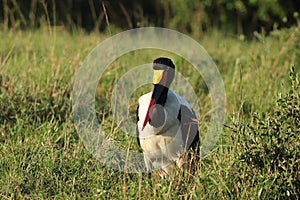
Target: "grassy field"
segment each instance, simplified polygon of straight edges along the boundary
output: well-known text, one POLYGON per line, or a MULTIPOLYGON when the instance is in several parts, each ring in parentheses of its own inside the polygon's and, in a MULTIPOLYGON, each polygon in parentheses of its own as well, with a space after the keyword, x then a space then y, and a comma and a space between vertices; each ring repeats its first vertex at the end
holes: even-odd
MULTIPOLYGON (((260 33, 255 33, 255 38, 249 41, 239 37, 213 32, 202 37, 199 41, 216 62, 224 82, 227 96, 227 112, 226 125, 218 142, 209 155, 203 159, 199 160, 198 169, 192 182, 183 178, 173 177, 163 180, 155 172, 150 176, 143 174, 128 174, 108 168, 92 157, 81 142, 75 129, 71 115, 71 95, 75 74, 81 63, 92 49, 110 35, 94 33, 87 34, 80 31, 69 33, 59 28, 54 29, 48 28, 30 31, 8 30, 1 29, 0 34, 0 148, 1 152, 0 167, 0 199, 44 199, 49 198, 66 199, 88 198, 111 199, 268 199, 300 198, 300 92, 298 75, 300 70, 300 26, 288 29, 273 31, 267 36, 260 33)), ((158 56, 168 56, 174 59, 179 71, 189 80, 200 100, 201 113, 205 116, 198 119, 202 131, 208 126, 205 114, 211 109, 207 90, 201 79, 193 70, 188 64, 170 53, 153 50, 142 50, 123 56, 115 61, 105 73, 97 89, 97 109, 102 128, 109 133, 108 137, 120 141, 120 146, 126 148, 133 140, 133 148, 137 149, 136 139, 121 134, 112 117, 109 102, 114 83, 130 68, 144 63, 148 63, 158 56)), ((131 110, 137 106, 137 96, 148 91, 151 86, 146 86, 136 91, 132 98, 131 110)))

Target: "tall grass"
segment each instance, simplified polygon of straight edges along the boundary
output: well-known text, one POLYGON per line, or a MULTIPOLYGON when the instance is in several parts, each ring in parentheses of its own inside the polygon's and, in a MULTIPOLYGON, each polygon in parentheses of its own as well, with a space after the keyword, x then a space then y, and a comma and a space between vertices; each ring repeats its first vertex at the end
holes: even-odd
MULTIPOLYGON (((92 33, 88 35, 78 30, 71 34, 62 29, 45 29, 21 31, 16 29, 0 30, 1 41, 0 46, 0 147, 1 151, 0 168, 0 195, 1 199, 46 198, 65 198, 150 199, 217 199, 240 198, 244 199, 255 198, 297 198, 299 194, 299 120, 299 79, 295 77, 299 70, 299 26, 272 32, 269 36, 257 33, 254 40, 247 41, 235 36, 225 36, 217 32, 204 35, 199 41, 208 51, 218 66, 225 84, 228 107, 226 125, 217 144, 206 158, 199 160, 198 168, 192 181, 177 176, 162 180, 155 172, 150 176, 143 174, 128 174, 110 169, 92 157, 84 147, 75 130, 70 113, 72 83, 77 69, 85 57, 95 46, 110 35, 92 33), (294 69, 289 80, 290 67, 293 63, 294 69)), ((115 61, 105 73, 98 86, 97 107, 101 121, 102 128, 107 131, 112 139, 118 139, 121 147, 126 148, 135 138, 124 136, 114 123, 109 104, 113 84, 132 66, 151 62, 154 58, 162 55, 172 57, 175 61, 179 71, 188 78, 200 99, 200 106, 205 114, 210 108, 209 98, 204 86, 190 65, 174 55, 167 52, 151 50, 143 50, 126 55, 115 61)), ((138 96, 151 88, 147 86, 136 91, 132 98, 131 109, 135 108, 138 96)), ((203 119, 199 119, 200 126, 206 128, 207 122, 203 119)), ((137 144, 133 142, 133 148, 138 149, 137 144)))

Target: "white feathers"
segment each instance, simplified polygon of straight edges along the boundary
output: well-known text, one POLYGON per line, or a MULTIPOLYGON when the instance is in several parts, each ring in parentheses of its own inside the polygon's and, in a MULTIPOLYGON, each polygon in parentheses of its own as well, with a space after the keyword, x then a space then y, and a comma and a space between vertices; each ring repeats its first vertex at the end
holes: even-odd
POLYGON ((168 166, 172 160, 178 163, 181 156, 184 151, 185 142, 182 135, 178 115, 180 111, 181 105, 186 106, 192 113, 192 108, 187 102, 187 101, 177 94, 169 90, 167 95, 167 99, 163 107, 165 115, 165 120, 162 126, 157 128, 152 126, 148 122, 142 131, 143 124, 151 98, 152 92, 146 94, 140 97, 139 100, 138 116, 137 129, 142 150, 143 150, 145 163, 148 170, 162 168, 167 174, 169 170, 168 166))

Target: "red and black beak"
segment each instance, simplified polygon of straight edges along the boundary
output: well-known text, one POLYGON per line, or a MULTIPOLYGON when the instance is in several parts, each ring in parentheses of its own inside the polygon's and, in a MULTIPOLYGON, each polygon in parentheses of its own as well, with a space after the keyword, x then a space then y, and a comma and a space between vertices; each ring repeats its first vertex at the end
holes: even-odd
POLYGON ((143 123, 142 130, 144 129, 146 125, 149 120, 150 116, 150 111, 152 106, 155 105, 156 100, 152 97, 151 98, 150 103, 147 111, 145 119, 143 123))
POLYGON ((152 95, 148 108, 145 119, 143 123, 142 130, 144 129, 146 125, 150 118, 150 115, 151 107, 155 105, 157 102, 162 93, 161 86, 165 85, 166 83, 167 78, 167 74, 165 70, 160 69, 158 70, 154 70, 153 81, 154 87, 152 95))
MULTIPOLYGON (((156 105, 154 104, 160 104, 158 105, 164 106, 167 97, 168 89, 174 77, 174 71, 175 67, 171 60, 164 58, 159 58, 154 61, 153 70, 154 74, 153 75, 153 83, 154 87, 150 101, 146 115, 143 123, 142 130, 143 130, 149 121, 149 120, 152 121, 151 117, 152 115, 152 107, 156 105)), ((154 121, 156 120, 161 121, 160 117, 158 116, 156 111, 156 115, 152 116, 155 118, 154 121)))

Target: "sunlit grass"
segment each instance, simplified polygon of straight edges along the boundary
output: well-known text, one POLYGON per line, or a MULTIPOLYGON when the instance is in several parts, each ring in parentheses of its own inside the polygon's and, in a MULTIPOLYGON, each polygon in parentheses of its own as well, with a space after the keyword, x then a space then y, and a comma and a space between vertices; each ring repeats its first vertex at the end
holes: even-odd
MULTIPOLYGON (((20 31, 16 30, 0 31, 1 42, 0 47, 0 121, 0 147, 2 154, 0 161, 0 197, 17 199, 26 198, 83 198, 81 197, 116 199, 181 199, 217 199, 261 197, 273 198, 276 193, 271 193, 268 197, 268 190, 276 190, 276 187, 268 187, 272 183, 266 180, 269 172, 258 168, 253 170, 260 170, 259 177, 249 177, 250 164, 240 163, 239 155, 245 151, 242 146, 236 146, 244 142, 238 135, 243 133, 243 125, 253 122, 253 112, 261 113, 272 111, 279 93, 286 94, 291 88, 288 79, 291 64, 295 64, 295 71, 299 72, 300 43, 299 28, 293 28, 271 33, 268 37, 258 33, 254 40, 246 41, 236 37, 223 35, 216 32, 205 35, 199 41, 209 53, 218 66, 224 82, 227 96, 227 114, 226 125, 218 142, 212 151, 205 159, 199 160, 198 169, 192 182, 178 176, 162 180, 155 172, 150 176, 143 174, 128 174, 107 168, 89 154, 79 138, 73 124, 71 116, 71 95, 74 78, 81 63, 91 50, 108 36, 94 33, 88 34, 79 31, 71 34, 61 30, 44 29, 32 31, 20 31)), ((155 57, 168 56, 174 59, 179 71, 189 80, 199 98, 200 114, 205 116, 211 108, 207 91, 199 76, 188 63, 170 53, 154 50, 144 50, 125 55, 114 62, 105 72, 98 85, 96 106, 101 125, 111 139, 117 139, 120 146, 125 149, 133 138, 122 133, 114 123, 110 106, 111 93, 115 82, 131 68, 142 64, 152 62, 155 57)), ((133 118, 138 96, 151 90, 151 85, 147 85, 135 91, 130 102, 131 113, 133 118)), ((208 122, 200 116, 200 127, 206 130, 208 122)), ((134 137, 132 149, 138 150, 134 137)), ((255 176, 254 171, 250 172, 255 176)))

